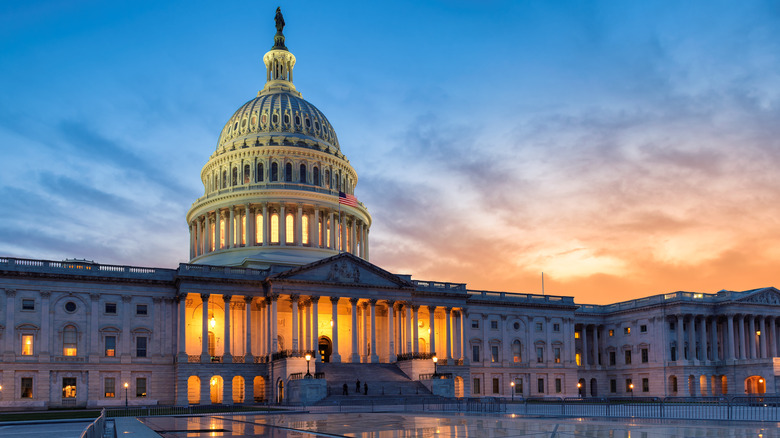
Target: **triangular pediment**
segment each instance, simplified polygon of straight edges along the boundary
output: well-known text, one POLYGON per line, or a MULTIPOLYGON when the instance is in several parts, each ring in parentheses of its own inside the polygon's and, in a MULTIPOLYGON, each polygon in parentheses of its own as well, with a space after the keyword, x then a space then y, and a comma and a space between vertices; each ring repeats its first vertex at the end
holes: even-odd
POLYGON ((270 276, 267 280, 283 280, 316 283, 335 284, 347 286, 360 286, 402 288, 414 287, 412 283, 378 267, 360 258, 348 253, 343 253, 316 262, 270 276))
POLYGON ((745 296, 737 300, 738 302, 743 303, 768 304, 769 305, 780 305, 780 291, 773 287, 758 289, 750 292, 745 296))

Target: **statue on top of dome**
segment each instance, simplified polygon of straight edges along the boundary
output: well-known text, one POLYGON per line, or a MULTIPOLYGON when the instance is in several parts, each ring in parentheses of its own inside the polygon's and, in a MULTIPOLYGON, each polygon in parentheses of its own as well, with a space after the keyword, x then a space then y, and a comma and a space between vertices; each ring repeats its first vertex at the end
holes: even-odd
POLYGON ((275 16, 275 24, 277 32, 281 34, 285 25, 285 23, 280 7, 277 7, 276 13, 275 16))

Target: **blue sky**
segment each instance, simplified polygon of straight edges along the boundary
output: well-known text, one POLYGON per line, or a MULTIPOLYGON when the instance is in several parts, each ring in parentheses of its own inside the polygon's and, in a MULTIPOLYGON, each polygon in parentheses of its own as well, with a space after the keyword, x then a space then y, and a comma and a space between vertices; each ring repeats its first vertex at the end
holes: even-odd
POLYGON ((780 250, 780 185, 776 176, 780 152, 780 2, 568 1, 277 2, 7 1, 0 4, 0 148, 0 255, 42 259, 85 258, 104 263, 174 267, 188 256, 185 212, 202 191, 198 173, 216 146, 217 135, 232 113, 264 86, 263 54, 272 46, 276 5, 285 12, 287 47, 296 55, 295 84, 305 97, 327 115, 360 179, 355 193, 373 213, 371 260, 388 270, 428 280, 467 282, 471 288, 540 292, 540 272, 545 271, 547 293, 576 296, 580 302, 607 302, 681 289, 708 292, 776 285, 780 250))

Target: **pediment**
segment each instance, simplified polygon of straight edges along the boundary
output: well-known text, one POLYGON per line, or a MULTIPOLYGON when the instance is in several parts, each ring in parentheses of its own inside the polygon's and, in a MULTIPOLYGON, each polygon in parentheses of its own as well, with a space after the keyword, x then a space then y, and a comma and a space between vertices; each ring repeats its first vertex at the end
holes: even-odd
POLYGON ((768 288, 760 289, 753 292, 744 297, 737 300, 738 302, 745 303, 763 304, 774 305, 780 305, 780 291, 779 291, 773 287, 768 288))
POLYGON ((332 257, 328 258, 284 272, 270 276, 268 280, 284 280, 314 283, 336 284, 348 286, 361 286, 403 288, 414 287, 411 283, 399 277, 349 253, 343 253, 332 257))

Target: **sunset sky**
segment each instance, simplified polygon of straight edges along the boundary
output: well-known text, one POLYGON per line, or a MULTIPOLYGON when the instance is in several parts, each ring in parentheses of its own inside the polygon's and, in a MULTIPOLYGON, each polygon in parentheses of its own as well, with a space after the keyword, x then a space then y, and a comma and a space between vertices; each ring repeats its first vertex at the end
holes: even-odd
POLYGON ((607 303, 679 290, 713 293, 721 289, 741 290, 780 284, 780 1, 395 1, 391 2, 225 1, 8 1, 0 6, 0 256, 47 259, 84 258, 101 263, 174 268, 188 257, 186 211, 203 190, 199 176, 227 119, 264 85, 263 55, 273 45, 275 7, 282 6, 288 48, 297 58, 294 82, 305 98, 326 114, 359 177, 356 194, 372 213, 371 261, 385 269, 418 279, 468 283, 470 289, 541 293, 541 272, 547 294, 574 296, 578 303, 607 303))

